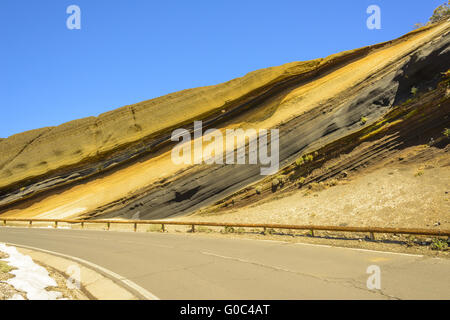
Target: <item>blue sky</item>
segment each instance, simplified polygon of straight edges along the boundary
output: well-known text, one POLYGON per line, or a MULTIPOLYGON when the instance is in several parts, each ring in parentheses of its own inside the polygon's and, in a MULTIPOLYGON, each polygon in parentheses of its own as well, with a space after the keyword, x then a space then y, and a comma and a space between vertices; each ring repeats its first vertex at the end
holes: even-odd
POLYGON ((0 35, 2 42, 0 53, 0 106, 1 110, 0 137, 4 138, 16 133, 45 126, 53 126, 75 119, 99 114, 106 111, 187 88, 217 84, 245 74, 254 70, 295 61, 307 60, 392 39, 412 30, 415 22, 426 22, 435 8, 445 0, 412 1, 408 0, 328 0, 314 1, 216 0, 164 1, 142 0, 32 0, 1 0, 0 5, 0 35), (381 9, 382 30, 370 30, 366 27, 367 7, 376 3, 381 9), (68 30, 66 8, 73 3, 81 8, 81 30, 68 30))

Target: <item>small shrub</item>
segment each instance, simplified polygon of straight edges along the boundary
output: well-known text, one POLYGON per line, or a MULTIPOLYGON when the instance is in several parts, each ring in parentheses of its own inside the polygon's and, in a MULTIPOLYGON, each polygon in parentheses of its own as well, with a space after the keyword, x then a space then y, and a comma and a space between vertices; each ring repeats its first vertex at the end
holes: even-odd
POLYGON ((300 177, 298 180, 299 185, 303 185, 305 181, 305 178, 304 177, 300 177))
POLYGON ((298 158, 295 162, 296 166, 299 167, 303 165, 304 164, 304 160, 303 157, 298 158))
POLYGON ((227 226, 224 228, 224 233, 234 233, 234 231, 235 231, 233 227, 227 226))
POLYGON ((418 170, 415 174, 416 177, 422 176, 424 173, 424 171, 422 170, 418 170))
POLYGON ((280 185, 284 185, 287 181, 287 176, 285 175, 280 175, 275 178, 278 180, 280 185))
POLYGON ((450 69, 445 72, 441 74, 444 76, 442 77, 446 78, 450 78, 450 69))
POLYGON ((445 128, 443 132, 443 135, 448 138, 449 138, 450 134, 450 129, 449 128, 445 128))
POLYGON ((417 93, 418 92, 418 88, 414 87, 412 87, 411 92, 411 94, 415 96, 417 93))
POLYGON ((314 160, 314 156, 311 154, 307 155, 304 156, 304 160, 307 164, 307 162, 312 162, 314 160))
POLYGON ((327 185, 331 187, 332 186, 336 186, 338 183, 339 182, 335 179, 329 179, 331 180, 327 181, 327 185))
POLYGON ((361 117, 360 122, 361 125, 363 125, 367 123, 368 119, 367 117, 361 117))
POLYGON ((255 190, 256 194, 260 195, 262 192, 262 187, 260 186, 256 187, 255 190))
POLYGON ((280 181, 276 178, 272 180, 272 187, 277 187, 280 183, 280 181))
POLYGON ((429 22, 431 23, 435 23, 443 20, 449 17, 450 15, 450 1, 449 4, 445 4, 441 5, 434 10, 432 17, 430 17, 429 22))
POLYGON ((431 249, 433 250, 444 251, 448 250, 448 245, 444 240, 438 239, 433 239, 431 245, 431 249))

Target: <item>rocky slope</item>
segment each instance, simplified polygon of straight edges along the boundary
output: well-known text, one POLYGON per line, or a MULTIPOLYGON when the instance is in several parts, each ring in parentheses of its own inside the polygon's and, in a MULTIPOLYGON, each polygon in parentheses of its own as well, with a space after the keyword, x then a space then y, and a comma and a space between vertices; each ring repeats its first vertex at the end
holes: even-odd
POLYGON ((62 218, 83 216, 88 217, 149 219, 170 217, 194 212, 198 209, 219 204, 245 205, 271 196, 274 177, 261 177, 259 165, 174 165, 170 157, 172 145, 170 134, 176 128, 192 129, 193 120, 203 120, 203 129, 216 128, 223 132, 228 128, 279 128, 280 134, 281 181, 286 179, 285 188, 296 188, 299 179, 320 168, 327 161, 352 151, 363 143, 373 141, 372 146, 355 155, 345 164, 330 168, 302 183, 323 181, 392 149, 398 149, 405 145, 418 144, 431 137, 438 138, 444 128, 449 127, 448 84, 441 74, 450 68, 450 21, 417 30, 395 40, 307 62, 297 62, 253 72, 243 77, 219 85, 187 90, 122 108, 94 117, 73 121, 57 127, 34 130, 0 140, 0 214, 7 216, 24 216, 62 218), (313 156, 314 160, 298 167, 294 162, 307 153, 313 156), (260 185, 261 191, 255 196, 254 187, 260 185), (425 105, 430 107, 416 112, 425 105))

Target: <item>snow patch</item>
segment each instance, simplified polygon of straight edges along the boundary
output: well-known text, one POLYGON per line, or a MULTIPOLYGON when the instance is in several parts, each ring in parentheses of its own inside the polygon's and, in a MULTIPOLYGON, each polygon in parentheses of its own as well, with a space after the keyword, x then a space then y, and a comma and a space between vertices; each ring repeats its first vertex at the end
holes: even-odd
MULTIPOLYGON (((31 300, 54 300, 62 298, 62 294, 60 292, 44 290, 48 287, 57 287, 56 281, 50 277, 48 271, 44 268, 34 263, 31 257, 22 254, 14 247, 0 243, 0 251, 7 253, 9 257, 2 260, 8 263, 9 265, 18 269, 9 272, 16 276, 8 280, 5 282, 11 285, 17 290, 25 292, 28 299, 31 300)), ((19 295, 15 295, 12 299, 20 299, 19 295)))

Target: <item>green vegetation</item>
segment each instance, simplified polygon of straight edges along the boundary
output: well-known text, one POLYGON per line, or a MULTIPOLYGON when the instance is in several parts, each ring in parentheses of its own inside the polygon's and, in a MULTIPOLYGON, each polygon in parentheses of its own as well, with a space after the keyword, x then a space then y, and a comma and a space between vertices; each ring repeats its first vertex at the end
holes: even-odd
POLYGON ((443 132, 443 135, 447 137, 448 139, 450 135, 450 129, 449 128, 445 128, 443 132))
POLYGON ((361 117, 360 122, 361 125, 363 125, 367 123, 368 119, 367 117, 361 117))
POLYGON ((429 19, 429 21, 425 24, 424 24, 420 22, 415 24, 414 27, 416 28, 420 28, 430 24, 439 22, 444 20, 450 17, 450 2, 449 0, 447 4, 445 4, 445 3, 441 5, 434 10, 433 14, 429 19))
POLYGON ((311 154, 305 155, 299 158, 295 161, 296 166, 299 167, 309 162, 313 162, 315 157, 318 157, 318 153, 317 151, 313 153, 315 154, 311 154))
POLYGON ((299 167, 303 165, 304 164, 304 160, 303 157, 298 158, 295 162, 296 166, 299 167))
POLYGON ((447 72, 442 73, 443 77, 446 79, 450 78, 450 69, 446 71, 447 72))
POLYGON ((233 227, 227 226, 224 228, 224 233, 234 233, 234 231, 235 231, 233 227))
POLYGON ((444 240, 438 239, 433 239, 431 245, 431 249, 433 250, 444 251, 448 250, 448 244, 444 240))
POLYGON ((418 90, 418 88, 416 87, 412 87, 411 90, 411 94, 415 96, 417 94, 418 90))
POLYGON ((280 185, 284 185, 287 181, 287 176, 285 175, 278 175, 276 178, 279 182, 280 185))
POLYGON ((311 154, 307 155, 304 157, 305 162, 312 162, 314 160, 314 156, 311 154))
POLYGON ((262 187, 260 186, 256 187, 255 190, 256 194, 260 195, 262 192, 262 187))
POLYGON ((430 23, 435 23, 444 20, 449 17, 450 17, 450 1, 447 2, 449 3, 441 5, 434 10, 433 14, 429 20, 430 23))
POLYGON ((424 173, 425 172, 421 169, 419 170, 415 173, 416 178, 417 177, 422 176, 424 173))

